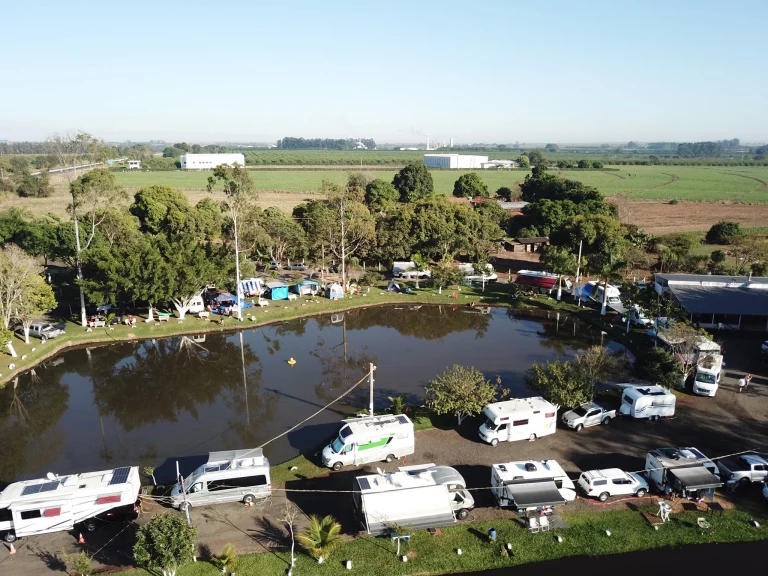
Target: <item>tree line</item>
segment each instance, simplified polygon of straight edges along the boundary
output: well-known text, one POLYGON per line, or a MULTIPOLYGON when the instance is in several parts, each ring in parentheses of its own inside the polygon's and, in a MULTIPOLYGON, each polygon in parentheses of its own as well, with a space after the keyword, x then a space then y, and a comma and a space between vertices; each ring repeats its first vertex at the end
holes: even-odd
POLYGON ((307 150, 311 149, 326 150, 354 150, 360 141, 369 151, 375 149, 376 145, 374 139, 354 139, 350 138, 344 139, 340 139, 318 138, 310 139, 291 137, 286 137, 277 141, 277 149, 296 150, 307 150))

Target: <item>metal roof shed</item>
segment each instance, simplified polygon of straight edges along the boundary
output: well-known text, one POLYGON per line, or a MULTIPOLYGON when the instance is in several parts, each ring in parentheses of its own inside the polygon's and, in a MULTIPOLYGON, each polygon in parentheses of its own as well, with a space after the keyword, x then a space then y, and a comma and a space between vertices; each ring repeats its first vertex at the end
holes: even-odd
POLYGON ((520 509, 561 505, 567 502, 562 496, 554 480, 546 479, 547 480, 505 483, 505 489, 509 496, 514 502, 515 506, 520 509))

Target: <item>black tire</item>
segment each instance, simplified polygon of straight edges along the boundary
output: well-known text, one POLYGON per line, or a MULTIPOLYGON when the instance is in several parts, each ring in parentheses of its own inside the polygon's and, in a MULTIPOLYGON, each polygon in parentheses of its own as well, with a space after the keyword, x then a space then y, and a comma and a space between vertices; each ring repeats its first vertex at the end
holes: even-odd
POLYGON ((391 454, 390 454, 385 458, 385 462, 387 463, 390 463, 394 461, 395 460, 395 456, 391 454))
POLYGON ((95 521, 93 520, 87 520, 84 524, 84 526, 87 532, 93 532, 97 529, 97 525, 95 521))
POLYGON ((742 488, 750 483, 750 479, 746 477, 742 477, 739 481, 739 484, 742 488))
POLYGON ((584 427, 583 424, 579 424, 575 426, 574 430, 577 432, 581 431, 583 428, 584 427))
POLYGON ((244 503, 249 505, 255 503, 256 499, 255 495, 251 494, 248 494, 244 496, 243 501, 244 503))
POLYGON ((531 434, 529 437, 529 441, 533 441, 537 440, 537 435, 535 434, 531 434))
POLYGON ((469 510, 467 509, 462 509, 457 512, 456 516, 458 520, 463 520, 467 518, 469 514, 469 510))
POLYGON ((611 495, 607 492, 602 492, 598 497, 598 498, 601 502, 605 502, 609 497, 611 495))
POLYGON ((498 445, 499 441, 497 438, 493 438, 490 443, 492 447, 494 447, 498 445))
POLYGON ((336 471, 340 470, 342 467, 343 466, 341 462, 335 462, 332 467, 333 470, 336 471))
POLYGON ((14 532, 10 531, 4 534, 3 539, 5 542, 10 544, 16 541, 18 539, 17 538, 14 532))
POLYGON ((641 488, 637 490, 635 494, 636 497, 640 498, 644 497, 647 493, 647 492, 645 489, 641 488))
POLYGON ((659 418, 659 416, 657 415, 655 415, 651 417, 652 422, 653 421, 657 421, 659 418))
POLYGON ((610 423, 612 419, 612 418, 608 416, 604 418, 602 422, 603 425, 606 425, 610 423))

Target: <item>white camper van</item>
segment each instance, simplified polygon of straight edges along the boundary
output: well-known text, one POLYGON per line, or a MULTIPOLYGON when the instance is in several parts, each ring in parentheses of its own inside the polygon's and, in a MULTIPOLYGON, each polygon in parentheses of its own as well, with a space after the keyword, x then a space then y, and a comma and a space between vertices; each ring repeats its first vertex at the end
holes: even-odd
POLYGON ((700 497, 712 496, 715 488, 722 486, 717 465, 697 449, 693 447, 686 447, 680 448, 669 447, 653 450, 647 453, 645 471, 649 484, 660 492, 687 494, 695 493, 700 497))
POLYGON ((523 461, 500 464, 493 464, 491 471, 491 484, 493 494, 499 506, 510 506, 520 510, 526 510, 553 506, 576 500, 576 490, 575 485, 559 464, 552 459, 542 461, 523 461))
POLYGON ((420 278, 431 278, 431 271, 427 269, 419 270, 414 262, 410 261, 394 261, 392 272, 394 277, 399 278, 411 279, 420 278))
POLYGON ((356 477, 353 483, 353 498, 356 512, 363 528, 369 534, 383 534, 388 532, 392 523, 413 529, 430 528, 449 525, 466 518, 474 505, 474 500, 461 474, 451 467, 432 464, 423 464, 411 466, 400 467, 398 472, 385 474, 380 471, 376 474, 356 477))
POLYGON ((12 483, 0 493, 0 533, 6 542, 11 543, 21 537, 72 529, 76 524, 83 524, 87 531, 95 530, 98 519, 117 509, 125 508, 134 515, 141 485, 137 467, 123 467, 112 470, 57 476, 49 474, 47 479, 38 479, 12 483))
POLYGON ((172 506, 181 509, 220 503, 241 501, 249 504, 271 495, 270 469, 268 459, 264 457, 261 448, 241 450, 211 452, 207 463, 201 465, 185 479, 174 486, 171 492, 172 506))
POLYGON ((661 417, 672 417, 675 412, 676 398, 674 394, 664 387, 658 386, 635 386, 629 385, 624 387, 622 394, 622 400, 619 411, 621 415, 630 416, 634 418, 646 418, 650 420, 656 420, 661 417))
MULTIPOLYGON (((580 288, 577 293, 583 302, 590 300, 602 305, 605 288, 603 283, 598 281, 589 281, 580 288)), ((607 298, 606 302, 608 306, 621 305, 620 292, 619 288, 608 283, 607 290, 607 298)))
POLYGON ((699 359, 695 369, 693 385, 693 391, 695 394, 714 397, 718 389, 723 366, 723 356, 720 354, 713 353, 702 355, 699 359))
POLYGON ((556 418, 558 406, 550 403, 541 397, 532 397, 504 401, 490 404, 484 407, 483 413, 487 420, 479 427, 479 438, 495 447, 500 441, 511 441, 527 439, 533 441, 540 437, 556 433, 556 418))
POLYGON ((322 462, 326 466, 338 471, 343 465, 357 465, 379 461, 392 462, 394 459, 413 454, 415 450, 413 422, 405 415, 380 415, 343 420, 338 436, 322 450, 322 462))

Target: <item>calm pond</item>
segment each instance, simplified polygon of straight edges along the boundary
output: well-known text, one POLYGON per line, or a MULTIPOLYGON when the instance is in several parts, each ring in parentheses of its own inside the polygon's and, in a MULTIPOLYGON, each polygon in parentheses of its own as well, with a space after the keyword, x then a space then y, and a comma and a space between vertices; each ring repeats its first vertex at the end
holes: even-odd
MULTIPOLYGON (((426 306, 415 309, 388 306, 297 320, 236 333, 170 338, 75 349, 60 354, 0 390, 0 483, 44 475, 97 470, 122 465, 158 465, 169 458, 205 454, 210 451, 258 446, 312 414, 359 380, 367 372, 369 361, 376 365, 375 405, 380 410, 390 405, 386 397, 407 392, 412 402, 421 399, 426 382, 453 363, 478 366, 491 380, 499 376, 516 397, 527 394, 522 376, 532 362, 572 356, 576 350, 600 340, 600 331, 590 330, 570 316, 544 312, 532 313, 493 309, 487 314, 466 307, 426 306), (293 367, 286 363, 291 356, 297 361, 293 367)), ((368 406, 368 387, 364 385, 300 428, 266 447, 265 453, 275 464, 315 447, 333 430, 333 423, 368 406)))

